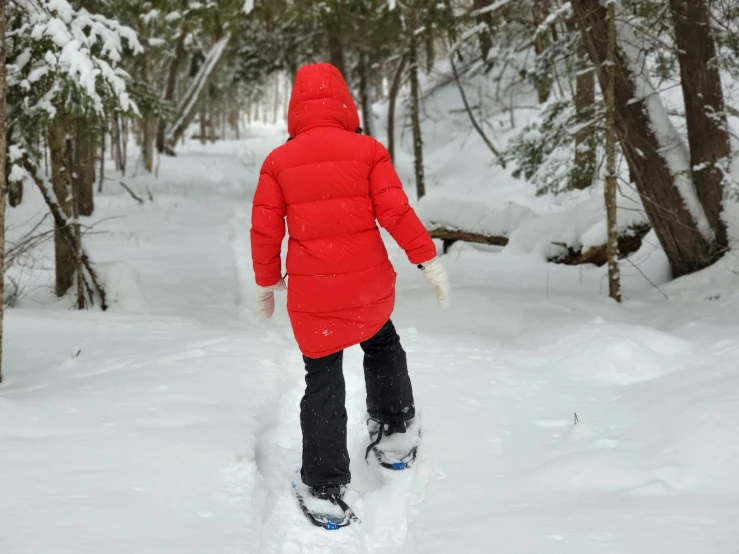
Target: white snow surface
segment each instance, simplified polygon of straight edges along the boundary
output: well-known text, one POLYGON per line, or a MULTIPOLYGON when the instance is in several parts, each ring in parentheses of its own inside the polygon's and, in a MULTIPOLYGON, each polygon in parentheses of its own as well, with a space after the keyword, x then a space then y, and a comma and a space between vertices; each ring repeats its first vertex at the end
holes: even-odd
MULTIPOLYGON (((443 259, 453 284, 452 308, 439 311, 432 291, 390 238, 386 244, 399 274, 397 307, 393 317, 406 350, 424 433, 415 470, 387 475, 365 464, 364 391, 360 350, 351 348, 344 359, 353 479, 347 497, 363 523, 333 533, 314 528, 304 519, 291 495, 290 481, 300 463, 301 438, 298 417, 304 369, 291 333, 282 295, 273 321, 256 317, 249 245, 250 207, 261 159, 287 136, 283 129, 254 126, 244 140, 182 147, 177 158, 163 158, 159 177, 124 178, 144 198, 148 186, 155 199, 139 207, 112 177, 99 197, 87 245, 111 292, 110 311, 70 312, 71 298, 56 300, 51 292, 51 245, 9 271, 26 293, 6 315, 4 381, 0 391, 0 547, 2 554, 393 553, 727 553, 736 552, 739 539, 739 320, 739 261, 732 254, 704 272, 665 285, 665 259, 650 236, 634 260, 670 299, 666 299, 627 263, 622 267, 626 302, 619 306, 605 298, 604 268, 557 266, 511 247, 497 254, 458 244, 443 259)), ((17 240, 44 212, 36 192, 28 189, 26 203, 10 212, 9 241, 17 240)), ((401 175, 411 173, 406 153, 399 160, 401 175)), ((432 166, 431 181, 445 178, 432 166)))

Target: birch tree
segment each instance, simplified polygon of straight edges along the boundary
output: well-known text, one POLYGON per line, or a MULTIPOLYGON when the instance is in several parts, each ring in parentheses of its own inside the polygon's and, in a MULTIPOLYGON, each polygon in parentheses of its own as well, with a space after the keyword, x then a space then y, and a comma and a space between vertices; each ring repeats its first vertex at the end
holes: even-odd
POLYGON ((5 227, 6 199, 8 191, 6 173, 6 53, 6 1, 0 0, 0 384, 3 379, 3 359, 5 290, 4 283, 5 261, 5 227))
POLYGON ((606 161, 605 200, 607 220, 607 245, 606 245, 608 265, 609 296, 618 302, 621 302, 618 234, 616 229, 617 221, 617 192, 616 157, 615 98, 616 37, 615 16, 615 2, 611 0, 608 5, 608 38, 606 62, 607 83, 605 91, 606 115, 606 161))

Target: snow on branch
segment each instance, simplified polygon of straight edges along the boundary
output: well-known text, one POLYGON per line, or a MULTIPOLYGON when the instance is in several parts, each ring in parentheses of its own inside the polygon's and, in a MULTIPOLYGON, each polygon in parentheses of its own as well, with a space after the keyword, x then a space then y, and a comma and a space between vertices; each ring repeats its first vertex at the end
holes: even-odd
POLYGON ((76 9, 66 0, 17 0, 11 5, 15 16, 20 16, 19 32, 14 37, 16 51, 25 46, 27 55, 22 57, 9 72, 9 87, 20 86, 27 90, 44 76, 52 75, 54 79, 43 99, 35 106, 54 115, 56 110, 50 109, 58 95, 70 84, 88 98, 94 110, 101 114, 103 110, 103 97, 111 94, 123 110, 136 110, 126 91, 126 73, 117 68, 125 46, 136 54, 144 52, 134 30, 102 15, 91 13, 84 9, 76 9), (33 60, 31 52, 46 52, 33 60))
MULTIPOLYGON (((474 17, 484 14, 497 11, 510 4, 512 0, 497 0, 491 4, 482 8, 475 10, 470 15, 474 17)), ((394 0, 388 0, 390 1, 394 3, 394 0)))

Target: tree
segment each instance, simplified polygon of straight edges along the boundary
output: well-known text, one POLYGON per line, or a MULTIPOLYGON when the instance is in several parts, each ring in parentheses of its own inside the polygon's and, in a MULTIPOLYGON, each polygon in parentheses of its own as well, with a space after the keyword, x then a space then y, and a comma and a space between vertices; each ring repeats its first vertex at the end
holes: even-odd
POLYGON ((416 32, 416 21, 414 11, 411 7, 408 19, 409 34, 408 49, 410 92, 410 112, 412 132, 414 159, 414 167, 417 195, 420 200, 425 194, 425 179, 423 161, 423 141, 420 120, 420 97, 418 73, 418 42, 416 32))
POLYGON ((616 155, 615 102, 616 35, 615 18, 615 2, 610 2, 608 6, 608 40, 606 61, 607 85, 605 91, 606 111, 606 157, 605 200, 607 220, 607 247, 609 292, 609 296, 618 302, 621 302, 618 234, 616 229, 617 219, 617 194, 616 155))
POLYGON ((60 296, 66 293, 78 276, 78 291, 89 291, 89 300, 93 300, 94 289, 100 294, 101 306, 105 306, 104 292, 92 266, 72 228, 68 218, 75 215, 69 203, 72 199, 80 200, 73 182, 81 160, 94 157, 94 144, 83 154, 84 148, 79 148, 79 160, 75 161, 72 142, 82 143, 82 126, 74 123, 79 116, 103 118, 107 105, 133 115, 137 109, 128 97, 126 76, 117 69, 125 48, 131 56, 142 51, 133 30, 101 15, 75 8, 64 0, 19 0, 9 5, 14 30, 6 45, 8 66, 12 68, 8 75, 5 90, 8 102, 6 135, 11 155, 10 182, 15 183, 29 181, 38 187, 52 214, 55 222, 56 290, 60 296), (52 170, 52 186, 39 173, 41 153, 39 146, 44 135, 48 136, 52 170), (78 271, 81 263, 93 284, 88 283, 83 271, 78 271), (75 127, 79 127, 76 141, 67 139, 75 136, 75 127))
MULTIPOLYGON (((596 125, 594 120, 596 116, 595 107, 595 76, 592 67, 587 59, 587 50, 582 40, 578 40, 575 85, 575 94, 574 98, 577 128, 575 135, 575 160, 576 174, 571 184, 575 189, 583 190, 591 186, 595 178, 596 168, 596 125)), ((574 26, 570 26, 570 31, 574 31, 574 26)))
POLYGON ((3 343, 5 291, 4 283, 5 261, 5 229, 6 197, 8 191, 6 173, 6 56, 6 18, 5 1, 0 1, 0 384, 3 379, 3 343))
MULTIPOLYGON (((51 182, 58 205, 67 220, 72 217, 72 184, 73 162, 74 154, 70 151, 73 145, 66 138, 72 127, 71 117, 60 110, 49 131, 49 150, 51 166, 51 182)), ((65 295, 73 285, 77 269, 77 260, 76 245, 69 242, 62 229, 58 225, 55 230, 54 240, 55 248, 55 269, 56 281, 55 288, 57 296, 61 297, 65 295)))
MULTIPOLYGON (((670 262, 674 276, 680 276, 707 267, 723 254, 727 246, 710 223, 707 213, 713 213, 713 199, 722 195, 713 193, 698 195, 691 177, 690 155, 685 145, 670 121, 658 93, 643 70, 645 53, 636 46, 639 42, 628 22, 622 22, 616 19, 618 38, 615 59, 615 88, 616 128, 623 152, 650 221, 670 262)), ((597 0, 573 0, 572 7, 577 24, 587 44, 589 54, 597 70, 598 79, 602 90, 607 89, 607 78, 603 62, 607 59, 608 37, 607 9, 597 0)), ((716 186, 715 181, 707 181, 705 186, 716 186)), ((619 18, 618 3, 616 13, 619 18)))
MULTIPOLYGON (((549 0, 533 0, 532 5, 532 16, 534 25, 536 29, 534 38, 535 52, 537 56, 537 61, 546 63, 546 59, 543 55, 550 45, 549 36, 547 29, 542 27, 546 22, 549 15, 549 0)), ((537 91, 539 103, 543 103, 547 101, 551 92, 552 82, 549 72, 546 68, 537 72, 541 76, 537 83, 537 91)))
POLYGON ((725 249, 728 245, 725 223, 721 217, 723 194, 724 169, 728 169, 728 163, 731 152, 723 93, 711 25, 711 18, 707 0, 669 0, 670 8, 674 22, 675 35, 685 109, 692 174, 698 196, 705 210, 710 224, 716 235, 714 249, 725 249))

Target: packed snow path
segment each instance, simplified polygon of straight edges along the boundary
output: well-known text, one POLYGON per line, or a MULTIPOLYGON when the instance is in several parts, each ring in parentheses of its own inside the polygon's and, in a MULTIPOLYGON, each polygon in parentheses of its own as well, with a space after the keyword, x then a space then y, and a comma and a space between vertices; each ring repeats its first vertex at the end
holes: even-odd
POLYGON ((442 313, 422 277, 390 240, 387 245, 400 276, 395 321, 407 352, 425 436, 416 470, 384 476, 364 463, 363 388, 360 351, 350 348, 345 359, 353 480, 349 498, 364 523, 332 534, 309 526, 292 500, 288 481, 300 462, 299 404, 303 380, 302 358, 293 343, 282 296, 274 319, 264 323, 255 316, 248 239, 250 203, 261 159, 284 137, 277 131, 255 128, 248 140, 205 147, 193 144, 175 160, 165 160, 160 180, 129 179, 140 190, 150 187, 156 200, 140 208, 117 189, 99 201, 96 217, 108 234, 90 238, 91 254, 106 267, 114 303, 109 313, 73 313, 42 295, 9 312, 6 335, 6 382, 0 390, 0 553, 19 554, 344 553, 548 552, 569 553, 737 552, 739 510, 739 325, 736 294, 717 295, 735 280, 723 266, 725 283, 698 278, 672 285, 666 302, 635 274, 625 279, 630 301, 618 308, 601 296, 602 269, 553 267, 530 257, 456 247, 445 259, 453 284, 453 308, 442 313))

